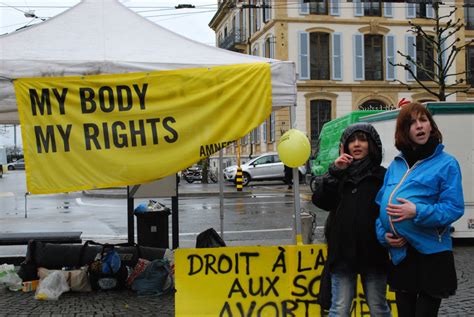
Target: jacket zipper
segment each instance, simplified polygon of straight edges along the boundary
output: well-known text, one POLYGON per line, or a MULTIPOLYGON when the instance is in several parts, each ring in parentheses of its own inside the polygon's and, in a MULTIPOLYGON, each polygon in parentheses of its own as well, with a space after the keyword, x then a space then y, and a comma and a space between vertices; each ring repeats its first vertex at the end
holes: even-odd
MULTIPOLYGON (((411 172, 416 166, 417 165, 423 161, 424 160, 418 161, 410 168, 408 164, 404 158, 400 157, 405 163, 408 169, 400 181, 391 193, 388 200, 389 204, 392 203, 392 200, 395 193, 400 187, 404 181, 411 172)), ((395 236, 400 237, 395 228, 393 223, 392 216, 389 216, 389 222, 392 232, 395 236)))

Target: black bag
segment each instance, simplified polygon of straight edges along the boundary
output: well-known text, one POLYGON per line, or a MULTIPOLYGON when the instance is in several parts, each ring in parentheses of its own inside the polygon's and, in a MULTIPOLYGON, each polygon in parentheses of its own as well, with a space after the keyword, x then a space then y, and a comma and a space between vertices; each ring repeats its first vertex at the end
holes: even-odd
POLYGON ((39 278, 37 274, 37 265, 35 261, 35 241, 31 239, 28 243, 27 252, 25 259, 20 265, 20 268, 18 272, 19 277, 23 280, 23 282, 35 280, 38 280, 39 278))
POLYGON ((329 269, 329 265, 326 264, 323 268, 321 275, 319 292, 317 301, 321 308, 325 310, 329 310, 331 306, 332 297, 331 286, 331 275, 329 269))
POLYGON ((198 235, 196 241, 196 248, 202 248, 225 247, 226 245, 224 241, 219 235, 213 228, 209 228, 198 235))
POLYGON ((116 290, 125 288, 128 275, 128 271, 124 263, 120 260, 120 256, 112 244, 103 244, 101 252, 97 254, 95 260, 90 263, 88 269, 91 286, 93 290, 116 290))

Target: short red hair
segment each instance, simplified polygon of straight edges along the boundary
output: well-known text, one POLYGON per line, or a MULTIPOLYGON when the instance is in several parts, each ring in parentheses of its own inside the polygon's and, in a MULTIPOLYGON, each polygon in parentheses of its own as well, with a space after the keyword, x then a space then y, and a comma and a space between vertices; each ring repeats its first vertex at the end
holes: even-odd
POLYGON ((429 120, 432 128, 430 136, 437 138, 441 144, 442 142, 442 135, 437 126, 431 114, 426 107, 419 103, 413 102, 403 106, 400 111, 397 118, 395 136, 395 144, 396 148, 400 151, 412 149, 415 145, 413 141, 412 142, 409 136, 409 133, 412 121, 412 115, 415 114, 416 116, 425 115, 429 120))

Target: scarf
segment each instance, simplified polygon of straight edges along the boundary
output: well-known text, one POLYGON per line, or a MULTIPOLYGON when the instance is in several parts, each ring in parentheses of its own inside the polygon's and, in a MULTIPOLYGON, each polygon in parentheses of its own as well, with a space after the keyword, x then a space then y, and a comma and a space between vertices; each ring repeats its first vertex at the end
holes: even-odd
POLYGON ((360 160, 356 160, 352 162, 352 163, 347 169, 346 173, 347 177, 347 181, 350 181, 354 183, 354 184, 358 184, 361 180, 368 176, 372 174, 373 163, 372 162, 369 156, 367 155, 366 157, 360 160))
POLYGON ((408 164, 410 168, 414 165, 417 161, 425 159, 432 155, 440 142, 435 137, 430 137, 426 143, 422 145, 417 146, 416 148, 404 149, 403 148, 402 153, 408 164))

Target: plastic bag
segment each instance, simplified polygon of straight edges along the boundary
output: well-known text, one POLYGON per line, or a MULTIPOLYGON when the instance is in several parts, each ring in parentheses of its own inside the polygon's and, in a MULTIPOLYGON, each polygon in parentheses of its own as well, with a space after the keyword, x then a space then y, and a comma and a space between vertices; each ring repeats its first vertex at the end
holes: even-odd
POLYGON ((222 238, 219 235, 215 230, 214 228, 210 228, 198 234, 196 241, 196 248, 206 248, 221 247, 225 247, 226 245, 222 238))
POLYGON ((137 291, 137 295, 161 295, 166 293, 174 289, 174 284, 173 280, 170 275, 170 269, 169 262, 165 259, 158 259, 152 261, 138 277, 136 277, 132 284, 132 290, 137 291))
POLYGON ((57 300, 61 294, 70 290, 65 275, 60 271, 54 271, 40 282, 35 294, 35 299, 40 300, 57 300))
POLYGON ((15 270, 15 269, 14 265, 7 264, 4 264, 0 265, 0 284, 4 285, 10 289, 10 290, 15 291, 21 290, 23 286, 22 284, 22 280, 18 275, 15 270))

